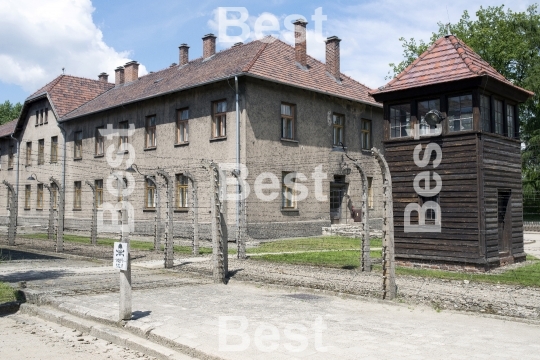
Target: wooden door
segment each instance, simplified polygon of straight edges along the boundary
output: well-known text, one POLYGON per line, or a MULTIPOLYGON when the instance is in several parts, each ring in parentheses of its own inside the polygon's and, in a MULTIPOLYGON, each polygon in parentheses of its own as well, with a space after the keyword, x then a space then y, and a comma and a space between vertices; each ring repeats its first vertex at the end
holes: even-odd
POLYGON ((506 256, 511 254, 512 226, 511 201, 511 190, 498 190, 498 231, 499 249, 499 253, 506 256))

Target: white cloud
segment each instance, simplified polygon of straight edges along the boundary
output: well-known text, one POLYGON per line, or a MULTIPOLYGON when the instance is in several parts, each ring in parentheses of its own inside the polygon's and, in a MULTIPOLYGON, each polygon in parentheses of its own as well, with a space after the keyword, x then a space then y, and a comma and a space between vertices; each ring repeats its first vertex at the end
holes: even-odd
MULTIPOLYGON (((429 0, 410 0, 405 3, 400 0, 374 0, 358 5, 343 8, 341 14, 328 15, 328 21, 324 23, 323 30, 326 36, 336 35, 342 39, 341 46, 341 71, 372 88, 380 87, 389 81, 384 79, 390 70, 389 63, 399 63, 403 58, 400 37, 413 38, 430 42, 431 33, 438 30, 437 22, 447 23, 449 21, 455 23, 459 21, 464 10, 468 10, 470 17, 475 19, 475 13, 481 6, 486 7, 501 4, 494 4, 490 1, 474 0, 456 0, 451 3, 437 2, 429 0)), ((535 1, 515 0, 509 7, 514 11, 523 11, 535 1)))
MULTIPOLYGON (((90 0, 52 0, 48 1, 36 0, 10 0, 0 2, 0 33, 4 35, 0 36, 0 81, 21 86, 26 92, 33 92, 61 73, 64 66, 66 74, 96 79, 98 74, 104 71, 110 75, 110 81, 114 79, 114 69, 131 60, 127 51, 119 52, 105 44, 101 30, 94 23, 92 17, 93 8, 90 0)), ((139 68, 139 74, 143 75, 147 73, 146 68, 142 64, 139 68)))

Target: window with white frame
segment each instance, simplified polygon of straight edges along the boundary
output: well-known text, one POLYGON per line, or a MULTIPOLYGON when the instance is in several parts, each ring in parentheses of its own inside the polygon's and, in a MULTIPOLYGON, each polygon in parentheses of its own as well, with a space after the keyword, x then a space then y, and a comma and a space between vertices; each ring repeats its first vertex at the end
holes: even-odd
POLYGON ((337 114, 333 114, 332 118, 333 138, 333 145, 337 146, 344 143, 344 127, 345 119, 343 115, 337 114))
POLYGON ((417 115, 419 122, 419 135, 436 134, 437 132, 437 125, 432 125, 428 124, 425 120, 425 115, 431 110, 440 110, 440 99, 433 99, 429 100, 419 101, 417 105, 417 110, 418 114, 417 115))
POLYGON ((294 109, 294 105, 290 104, 282 103, 281 106, 281 138, 291 140, 295 140, 295 124, 294 109))
POLYGON ((212 132, 212 138, 221 138, 226 136, 226 120, 227 102, 224 100, 220 101, 213 102, 212 132))
POLYGON ((185 108, 186 109, 181 109, 177 111, 177 126, 176 139, 176 143, 179 144, 187 143, 189 140, 189 125, 188 121, 189 117, 189 109, 185 108))
POLYGON ((398 105, 393 105, 389 107, 390 133, 390 138, 397 138, 410 136, 410 104, 402 104, 398 105))
POLYGON ((296 209, 297 205, 295 187, 296 177, 294 172, 282 172, 282 209, 296 209))

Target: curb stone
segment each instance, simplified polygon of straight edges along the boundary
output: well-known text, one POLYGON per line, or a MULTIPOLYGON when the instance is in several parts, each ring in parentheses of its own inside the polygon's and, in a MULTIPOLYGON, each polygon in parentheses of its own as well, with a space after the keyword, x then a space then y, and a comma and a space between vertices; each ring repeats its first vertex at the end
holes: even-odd
POLYGON ((37 316, 44 319, 79 331, 110 342, 120 346, 132 349, 160 359, 189 360, 194 358, 178 352, 174 349, 172 349, 135 335, 121 328, 112 328, 88 319, 81 318, 47 306, 39 306, 31 304, 22 304, 20 308, 21 313, 29 315, 37 316))

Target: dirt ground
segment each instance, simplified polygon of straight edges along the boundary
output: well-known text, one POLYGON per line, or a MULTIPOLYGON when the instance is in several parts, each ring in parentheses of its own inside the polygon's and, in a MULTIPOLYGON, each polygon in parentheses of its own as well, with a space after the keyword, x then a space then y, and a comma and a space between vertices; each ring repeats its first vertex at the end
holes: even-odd
POLYGON ((0 359, 23 359, 27 360, 38 359, 70 360, 77 359, 94 359, 98 360, 113 359, 156 359, 142 353, 133 351, 77 331, 35 317, 22 314, 16 314, 0 317, 0 359))

